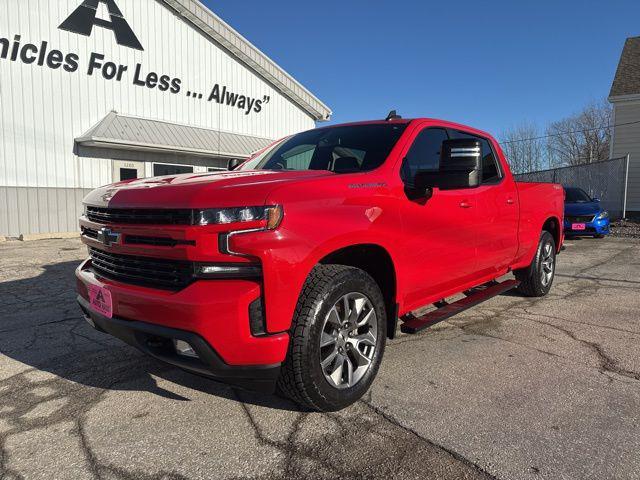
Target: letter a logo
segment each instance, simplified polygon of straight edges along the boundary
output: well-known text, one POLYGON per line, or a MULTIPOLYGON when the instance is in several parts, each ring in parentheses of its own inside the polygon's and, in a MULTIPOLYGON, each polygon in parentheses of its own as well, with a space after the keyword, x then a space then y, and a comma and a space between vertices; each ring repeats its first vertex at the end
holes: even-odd
POLYGON ((86 36, 90 36, 94 26, 102 27, 113 31, 115 35, 117 43, 120 45, 139 50, 144 50, 138 39, 124 17, 114 0, 84 0, 82 4, 57 28, 86 36), (109 13, 110 21, 104 20, 100 18, 96 18, 98 7, 100 3, 105 4, 109 13))

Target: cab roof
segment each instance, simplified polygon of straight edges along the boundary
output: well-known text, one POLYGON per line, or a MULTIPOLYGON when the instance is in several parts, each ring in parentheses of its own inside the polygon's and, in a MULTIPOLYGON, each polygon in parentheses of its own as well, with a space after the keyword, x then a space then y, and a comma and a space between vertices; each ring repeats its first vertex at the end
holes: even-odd
POLYGON ((413 123, 432 123, 447 128, 463 130, 476 135, 483 137, 493 138, 493 136, 487 132, 478 129, 467 125, 440 119, 425 117, 421 117, 417 118, 400 118, 388 120, 381 119, 375 120, 361 121, 351 122, 333 125, 326 125, 318 128, 331 128, 349 126, 380 124, 402 124, 407 125, 413 123))

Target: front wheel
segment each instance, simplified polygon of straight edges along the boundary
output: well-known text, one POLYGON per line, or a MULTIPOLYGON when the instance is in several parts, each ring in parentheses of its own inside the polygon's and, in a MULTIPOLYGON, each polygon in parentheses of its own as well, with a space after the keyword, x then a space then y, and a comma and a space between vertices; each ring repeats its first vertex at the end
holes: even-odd
POLYGON ((356 268, 339 265, 319 265, 313 269, 307 280, 299 298, 291 329, 289 351, 278 382, 279 391, 301 405, 318 411, 333 411, 341 409, 360 399, 372 384, 382 359, 386 340, 386 314, 383 296, 376 282, 365 272, 356 268))
POLYGON ((518 290, 526 296, 533 297, 541 297, 547 295, 550 290, 555 276, 556 260, 556 247, 555 240, 552 234, 547 231, 543 231, 541 235, 536 253, 531 264, 528 268, 516 271, 515 274, 520 283, 518 290))

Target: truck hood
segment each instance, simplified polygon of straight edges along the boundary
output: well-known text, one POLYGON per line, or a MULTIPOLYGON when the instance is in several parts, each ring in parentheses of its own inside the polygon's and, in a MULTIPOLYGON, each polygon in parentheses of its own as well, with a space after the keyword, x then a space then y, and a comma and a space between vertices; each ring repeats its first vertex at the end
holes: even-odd
POLYGON ((126 181, 98 188, 85 197, 84 203, 94 206, 117 208, 201 208, 263 205, 271 191, 284 184, 294 182, 305 182, 315 178, 336 175, 331 172, 318 170, 306 171, 284 171, 255 170, 251 171, 236 171, 195 174, 191 173, 126 181))
POLYGON ((578 215, 587 215, 596 214, 601 211, 601 207, 599 202, 585 202, 581 203, 565 203, 565 215, 577 216, 578 215))

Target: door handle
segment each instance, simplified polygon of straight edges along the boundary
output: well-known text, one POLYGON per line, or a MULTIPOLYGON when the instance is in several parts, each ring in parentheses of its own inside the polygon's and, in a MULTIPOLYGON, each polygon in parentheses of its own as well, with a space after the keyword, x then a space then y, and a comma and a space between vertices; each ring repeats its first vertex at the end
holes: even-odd
POLYGON ((458 205, 462 208, 471 208, 471 204, 470 203, 466 201, 463 201, 458 205))
POLYGON ((509 197, 506 201, 507 204, 511 205, 515 203, 514 199, 510 198, 509 197))

